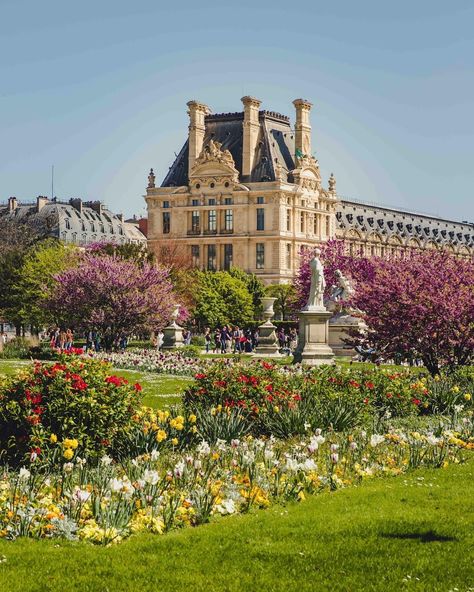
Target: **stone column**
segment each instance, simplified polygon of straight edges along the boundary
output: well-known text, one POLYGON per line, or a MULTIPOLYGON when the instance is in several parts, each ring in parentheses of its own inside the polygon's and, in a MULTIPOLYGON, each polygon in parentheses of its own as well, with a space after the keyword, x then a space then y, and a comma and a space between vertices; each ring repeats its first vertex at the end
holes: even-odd
POLYGON ((259 326, 259 343, 256 349, 255 354, 262 357, 269 356, 280 356, 278 341, 276 334, 276 328, 271 321, 274 315, 273 305, 277 298, 263 297, 261 301, 263 308, 264 323, 259 326))
POLYGON ((177 323, 177 319, 179 314, 180 305, 176 305, 171 320, 170 324, 164 329, 164 336, 162 350, 171 350, 177 348, 183 347, 183 338, 182 334, 183 330, 177 323))

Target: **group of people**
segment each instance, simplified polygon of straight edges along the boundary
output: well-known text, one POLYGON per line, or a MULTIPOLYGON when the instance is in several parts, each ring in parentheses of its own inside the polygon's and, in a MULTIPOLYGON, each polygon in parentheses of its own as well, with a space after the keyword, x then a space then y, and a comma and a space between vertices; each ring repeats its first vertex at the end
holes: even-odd
MULTIPOLYGON (((204 335, 206 353, 219 353, 223 354, 228 353, 252 353, 258 346, 260 337, 258 328, 253 330, 249 328, 243 329, 238 326, 233 326, 225 325, 213 331, 208 327, 205 328, 204 335)), ((278 331, 277 336, 281 352, 289 354, 297 347, 297 333, 296 329, 290 329, 288 333, 283 328, 278 331)))
POLYGON ((69 351, 73 348, 74 338, 74 334, 71 328, 67 328, 69 329, 56 327, 49 330, 49 337, 50 345, 52 349, 58 349, 62 351, 69 351))

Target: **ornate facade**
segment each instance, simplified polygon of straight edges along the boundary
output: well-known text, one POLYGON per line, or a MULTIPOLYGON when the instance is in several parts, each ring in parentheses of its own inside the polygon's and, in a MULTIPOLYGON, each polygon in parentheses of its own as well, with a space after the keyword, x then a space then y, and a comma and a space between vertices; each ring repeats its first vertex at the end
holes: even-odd
POLYGON ((170 241, 186 249, 195 266, 210 270, 226 269, 236 266, 258 275, 266 282, 286 282, 292 279, 298 267, 300 250, 318 245, 332 238, 339 237, 347 239, 350 249, 361 246, 367 254, 386 254, 409 247, 422 248, 438 248, 441 244, 460 254, 472 256, 474 236, 473 224, 449 222, 341 199, 337 196, 335 178, 331 174, 327 187, 323 186, 318 161, 312 156, 310 115, 311 103, 302 99, 294 100, 296 125, 292 128, 288 117, 274 112, 259 110, 261 102, 253 97, 242 97, 243 112, 212 115, 206 105, 193 101, 188 102, 189 136, 161 185, 156 187, 153 169, 149 173, 146 197, 148 212, 148 242, 159 258, 162 250, 169 248, 170 241))

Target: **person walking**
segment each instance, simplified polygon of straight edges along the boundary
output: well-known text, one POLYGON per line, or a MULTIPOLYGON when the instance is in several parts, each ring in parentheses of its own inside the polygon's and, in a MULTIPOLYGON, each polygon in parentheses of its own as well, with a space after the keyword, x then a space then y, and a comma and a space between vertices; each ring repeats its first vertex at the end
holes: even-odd
POLYGON ((208 327, 206 327, 204 332, 204 336, 205 342, 206 353, 209 353, 211 342, 211 335, 210 328, 208 327))
POLYGON ((214 346, 213 353, 217 353, 220 349, 221 351, 221 331, 218 329, 216 329, 214 336, 214 346))

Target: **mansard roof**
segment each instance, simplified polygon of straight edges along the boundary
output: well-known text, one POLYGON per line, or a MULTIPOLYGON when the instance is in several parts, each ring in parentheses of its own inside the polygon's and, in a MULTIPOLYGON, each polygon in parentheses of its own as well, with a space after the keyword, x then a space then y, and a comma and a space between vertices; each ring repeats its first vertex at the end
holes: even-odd
MULTIPOLYGON (((260 131, 255 154, 255 165, 250 176, 242 176, 243 126, 244 112, 213 114, 205 117, 205 129, 204 146, 212 140, 220 142, 222 150, 229 150, 232 155, 240 179, 243 183, 250 182, 275 181, 275 175, 274 167, 277 163, 289 172, 295 168, 294 158, 295 146, 294 133, 290 126, 289 117, 272 111, 261 110, 259 114, 260 131)), ((186 141, 162 183, 161 187, 180 186, 188 186, 188 141, 186 141)))
POLYGON ((336 217, 339 229, 345 233, 351 230, 355 230, 367 235, 373 235, 378 236, 385 241, 392 237, 397 237, 405 241, 415 239, 421 243, 436 243, 442 245, 450 244, 456 246, 474 247, 474 224, 466 221, 462 222, 442 219, 432 215, 418 213, 348 198, 342 198, 337 205, 336 217))
POLYGON ((50 236, 69 242, 81 245, 97 242, 115 242, 121 244, 131 242, 145 242, 146 238, 135 225, 124 221, 122 217, 115 214, 98 201, 92 202, 84 202, 80 199, 71 199, 67 201, 52 200, 39 196, 35 202, 17 202, 16 198, 10 198, 9 203, 0 206, 0 221, 5 218, 22 223, 27 223, 45 232, 50 236))

